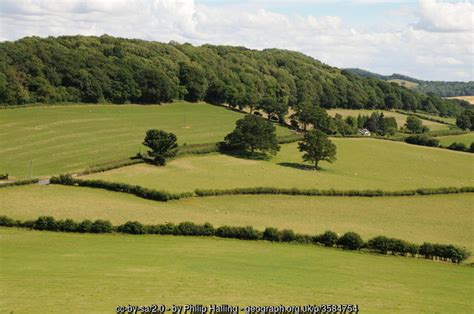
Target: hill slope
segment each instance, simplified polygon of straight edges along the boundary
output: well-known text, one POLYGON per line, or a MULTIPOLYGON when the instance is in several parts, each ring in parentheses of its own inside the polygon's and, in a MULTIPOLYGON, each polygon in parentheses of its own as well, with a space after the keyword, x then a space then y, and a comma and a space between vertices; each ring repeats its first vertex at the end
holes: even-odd
POLYGON ((241 107, 259 107, 266 112, 282 117, 291 106, 295 110, 310 106, 353 108, 422 110, 443 115, 455 115, 463 109, 456 101, 415 93, 403 87, 373 78, 364 79, 350 73, 324 64, 312 58, 296 52, 274 49, 260 51, 239 47, 206 45, 195 47, 189 44, 164 43, 116 38, 104 35, 100 37, 84 36, 72 36, 40 38, 29 37, 13 42, 0 42, 0 104, 13 105, 30 103, 67 102, 159 103, 179 99, 191 101, 205 100, 211 103, 226 103, 241 107))
POLYGON ((474 96, 474 81, 464 82, 431 81, 424 81, 407 76, 395 73, 391 75, 383 75, 357 68, 349 68, 344 70, 346 70, 361 77, 368 78, 370 77, 397 83, 398 84, 422 93, 430 93, 442 97, 465 96, 474 96))

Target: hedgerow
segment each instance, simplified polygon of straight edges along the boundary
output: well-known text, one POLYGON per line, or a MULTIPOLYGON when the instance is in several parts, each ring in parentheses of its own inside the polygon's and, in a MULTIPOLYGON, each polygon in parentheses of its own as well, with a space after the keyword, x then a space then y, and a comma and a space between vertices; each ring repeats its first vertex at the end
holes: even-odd
POLYGON ((318 196, 341 196, 364 197, 406 196, 423 195, 446 194, 450 194, 474 192, 474 187, 463 187, 459 188, 455 187, 425 188, 397 191, 369 190, 337 190, 331 189, 327 190, 288 188, 264 187, 252 187, 250 188, 218 189, 196 189, 195 194, 200 197, 230 195, 257 195, 261 194, 284 195, 318 196))
POLYGON ((421 256, 428 259, 434 259, 456 263, 460 263, 468 258, 471 254, 466 249, 453 245, 425 243, 421 246, 398 239, 384 236, 379 236, 372 238, 366 242, 356 232, 348 232, 340 237, 333 231, 327 231, 322 234, 313 236, 300 234, 296 234, 290 229, 279 230, 275 228, 269 227, 262 232, 250 226, 243 227, 229 226, 222 226, 215 229, 209 222, 201 225, 190 222, 183 222, 176 225, 171 223, 152 225, 145 225, 136 221, 130 221, 115 227, 107 220, 86 220, 79 222, 70 219, 58 220, 50 216, 43 216, 31 221, 19 221, 6 216, 0 216, 0 226, 7 227, 16 227, 50 231, 84 233, 110 233, 114 231, 121 233, 134 235, 141 234, 155 234, 185 236, 212 236, 245 240, 264 240, 275 242, 314 244, 329 247, 336 247, 348 250, 364 250, 376 253, 418 257, 421 256))
POLYGON ((0 188, 5 187, 13 186, 26 185, 38 183, 39 179, 35 178, 31 179, 20 180, 6 183, 4 183, 0 184, 0 188))
POLYGON ((100 188, 112 191, 132 194, 143 198, 152 200, 161 201, 165 202, 171 200, 176 200, 181 198, 190 197, 194 195, 191 193, 170 193, 165 191, 161 191, 147 188, 136 185, 131 185, 123 183, 110 182, 106 181, 98 180, 88 180, 76 179, 69 175, 61 175, 58 177, 53 177, 49 180, 51 184, 56 184, 76 186, 80 186, 96 188, 100 188))
POLYGON ((435 138, 429 136, 425 134, 416 134, 418 135, 414 135, 408 136, 405 140, 405 142, 411 144, 425 146, 434 147, 438 147, 439 145, 439 141, 435 138))

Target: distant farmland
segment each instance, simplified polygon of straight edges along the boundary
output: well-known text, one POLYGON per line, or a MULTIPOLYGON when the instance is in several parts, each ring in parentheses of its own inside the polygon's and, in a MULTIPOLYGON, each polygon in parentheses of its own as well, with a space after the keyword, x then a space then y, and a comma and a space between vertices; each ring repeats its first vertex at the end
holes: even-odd
POLYGON ((454 97, 446 97, 449 99, 457 99, 464 100, 468 102, 472 105, 474 105, 474 96, 456 96, 454 97))

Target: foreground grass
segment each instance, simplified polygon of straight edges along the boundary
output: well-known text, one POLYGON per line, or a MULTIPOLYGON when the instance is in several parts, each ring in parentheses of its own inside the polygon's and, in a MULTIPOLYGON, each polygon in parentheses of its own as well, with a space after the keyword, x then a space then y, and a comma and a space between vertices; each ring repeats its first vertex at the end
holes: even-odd
POLYGON ((463 143, 468 147, 470 146, 473 141, 474 143, 474 132, 470 132, 470 133, 458 135, 446 136, 439 137, 435 138, 438 139, 441 145, 446 146, 448 146, 454 142, 463 143))
POLYGON ((222 189, 240 187, 266 186, 292 188, 345 189, 368 189, 399 190, 426 187, 467 186, 474 185, 474 156, 466 153, 424 147, 395 142, 371 139, 333 139, 338 151, 335 164, 322 163, 323 170, 319 171, 298 169, 302 165, 301 152, 298 151, 296 143, 282 145, 281 150, 271 161, 256 161, 216 154, 204 156, 193 156, 181 158, 172 161, 165 167, 157 167, 144 164, 140 164, 91 175, 85 178, 99 179, 140 185, 174 192, 193 191, 197 188, 204 189, 222 189))
POLYGON ((34 219, 42 215, 51 215, 58 219, 72 218, 76 220, 91 219, 106 219, 117 225, 129 220, 152 224, 189 221, 200 223, 210 222, 215 226, 229 225, 242 226, 250 225, 260 230, 269 226, 292 229, 296 232, 308 234, 318 234, 330 229, 341 234, 348 231, 355 231, 366 239, 382 234, 421 244, 425 241, 440 243, 451 243, 463 246, 474 252, 474 227, 473 214, 474 194, 368 198, 283 196, 262 195, 252 196, 229 196, 186 199, 164 203, 146 200, 126 194, 88 188, 50 185, 51 186, 34 186, 0 188, 0 214, 23 220, 34 219))
MULTIPOLYGON (((71 105, 47 107, 36 107, 0 110, 0 168, 0 173, 8 173, 13 176, 25 177, 30 175, 30 164, 32 160, 32 176, 50 175, 83 169, 90 165, 134 156, 140 149, 146 130, 153 128, 162 129, 175 133, 180 144, 189 144, 215 142, 220 140, 235 127, 235 121, 243 116, 241 114, 224 108, 201 103, 195 104, 181 102, 167 105, 71 105)), ((289 134, 289 130, 279 127, 278 134, 289 134)))
POLYGON ((472 268, 428 261, 348 252, 311 246, 203 238, 160 236, 87 235, 53 233, 0 228, 2 299, 0 305, 1 312, 56 312, 113 312, 117 305, 162 303, 169 304, 258 304, 357 303, 363 313, 398 312, 470 312, 474 309, 472 301, 474 273, 472 268))
MULTIPOLYGON (((327 111, 331 116, 335 116, 336 112, 344 117, 351 116, 357 117, 359 114, 364 115, 370 115, 374 112, 383 112, 384 116, 389 117, 394 117, 397 122, 398 128, 403 127, 406 121, 408 114, 407 115, 396 112, 389 111, 383 110, 365 110, 367 109, 362 110, 342 109, 331 109, 327 111)), ((422 120, 424 126, 429 127, 431 131, 441 130, 445 130, 449 129, 449 126, 444 124, 428 120, 422 120)))

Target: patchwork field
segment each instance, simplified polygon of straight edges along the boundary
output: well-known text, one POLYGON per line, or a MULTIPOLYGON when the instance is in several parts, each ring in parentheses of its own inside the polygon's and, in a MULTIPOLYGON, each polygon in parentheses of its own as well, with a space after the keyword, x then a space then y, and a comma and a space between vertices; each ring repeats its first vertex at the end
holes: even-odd
POLYGON ((323 170, 319 171, 299 169, 302 165, 301 153, 297 150, 297 143, 282 145, 281 151, 270 161, 256 161, 216 154, 212 155, 184 157, 172 161, 165 167, 157 167, 144 164, 139 164, 85 177, 134 184, 171 191, 193 191, 197 188, 206 189, 218 189, 262 186, 330 189, 372 189, 399 190, 424 187, 469 186, 474 184, 474 156, 465 153, 418 146, 398 142, 370 139, 332 139, 338 148, 337 160, 334 164, 322 163, 323 170))
POLYGON ((473 105, 474 105, 474 96, 458 96, 454 97, 446 97, 448 98, 464 100, 468 102, 473 105))
POLYGON ((472 312, 474 268, 442 264, 422 260, 348 252, 311 246, 275 244, 234 240, 156 236, 84 235, 53 233, 1 228, 0 233, 2 252, 0 257, 2 267, 0 312, 35 312, 42 308, 52 313, 63 312, 66 307, 69 312, 113 312, 117 305, 162 303, 169 304, 212 304, 216 302, 227 304, 277 304, 356 303, 363 313, 377 313, 383 310, 392 312, 448 312, 454 308, 459 312, 472 312))
POLYGON ((151 224, 190 221, 197 223, 209 222, 216 226, 229 225, 242 226, 251 225, 260 230, 270 226, 293 229, 297 233, 318 234, 330 229, 341 234, 348 231, 359 232, 365 239, 382 234, 400 238, 421 244, 426 241, 454 244, 465 246, 474 252, 474 223, 472 217, 474 194, 370 198, 283 196, 266 195, 250 196, 228 196, 185 199, 163 203, 143 199, 127 194, 89 188, 52 185, 46 186, 33 185, 22 187, 12 187, 0 189, 0 214, 23 220, 34 219, 42 215, 50 215, 60 219, 72 218, 76 220, 91 219, 105 219, 117 224, 135 220, 151 224))
POLYGON ((462 143, 463 143, 468 147, 470 146, 473 141, 474 143, 474 132, 470 132, 470 133, 458 135, 447 136, 437 137, 441 145, 446 146, 447 146, 455 142, 462 143))
MULTIPOLYGON (((135 155, 139 150, 146 151, 141 145, 147 129, 156 128, 172 132, 177 135, 179 144, 209 143, 219 141, 234 128, 236 119, 242 118, 242 114, 220 107, 200 103, 194 104, 181 102, 168 105, 71 105, 0 110, 0 173, 8 173, 12 176, 21 177, 30 176, 31 160, 33 176, 50 175, 83 169, 90 165, 126 158, 135 155)), ((278 127, 278 134, 290 134, 288 129, 278 127)))
MULTIPOLYGON (((364 115, 370 115, 374 112, 383 112, 384 116, 389 117, 394 117, 397 122, 398 128, 402 127, 405 123, 408 115, 403 114, 396 112, 389 111, 383 110, 362 110, 340 109, 331 109, 327 111, 329 115, 334 116, 338 113, 344 117, 351 116, 357 117, 359 114, 364 115)), ((427 120, 423 120, 423 125, 429 127, 431 131, 449 129, 448 125, 440 123, 427 120)))

